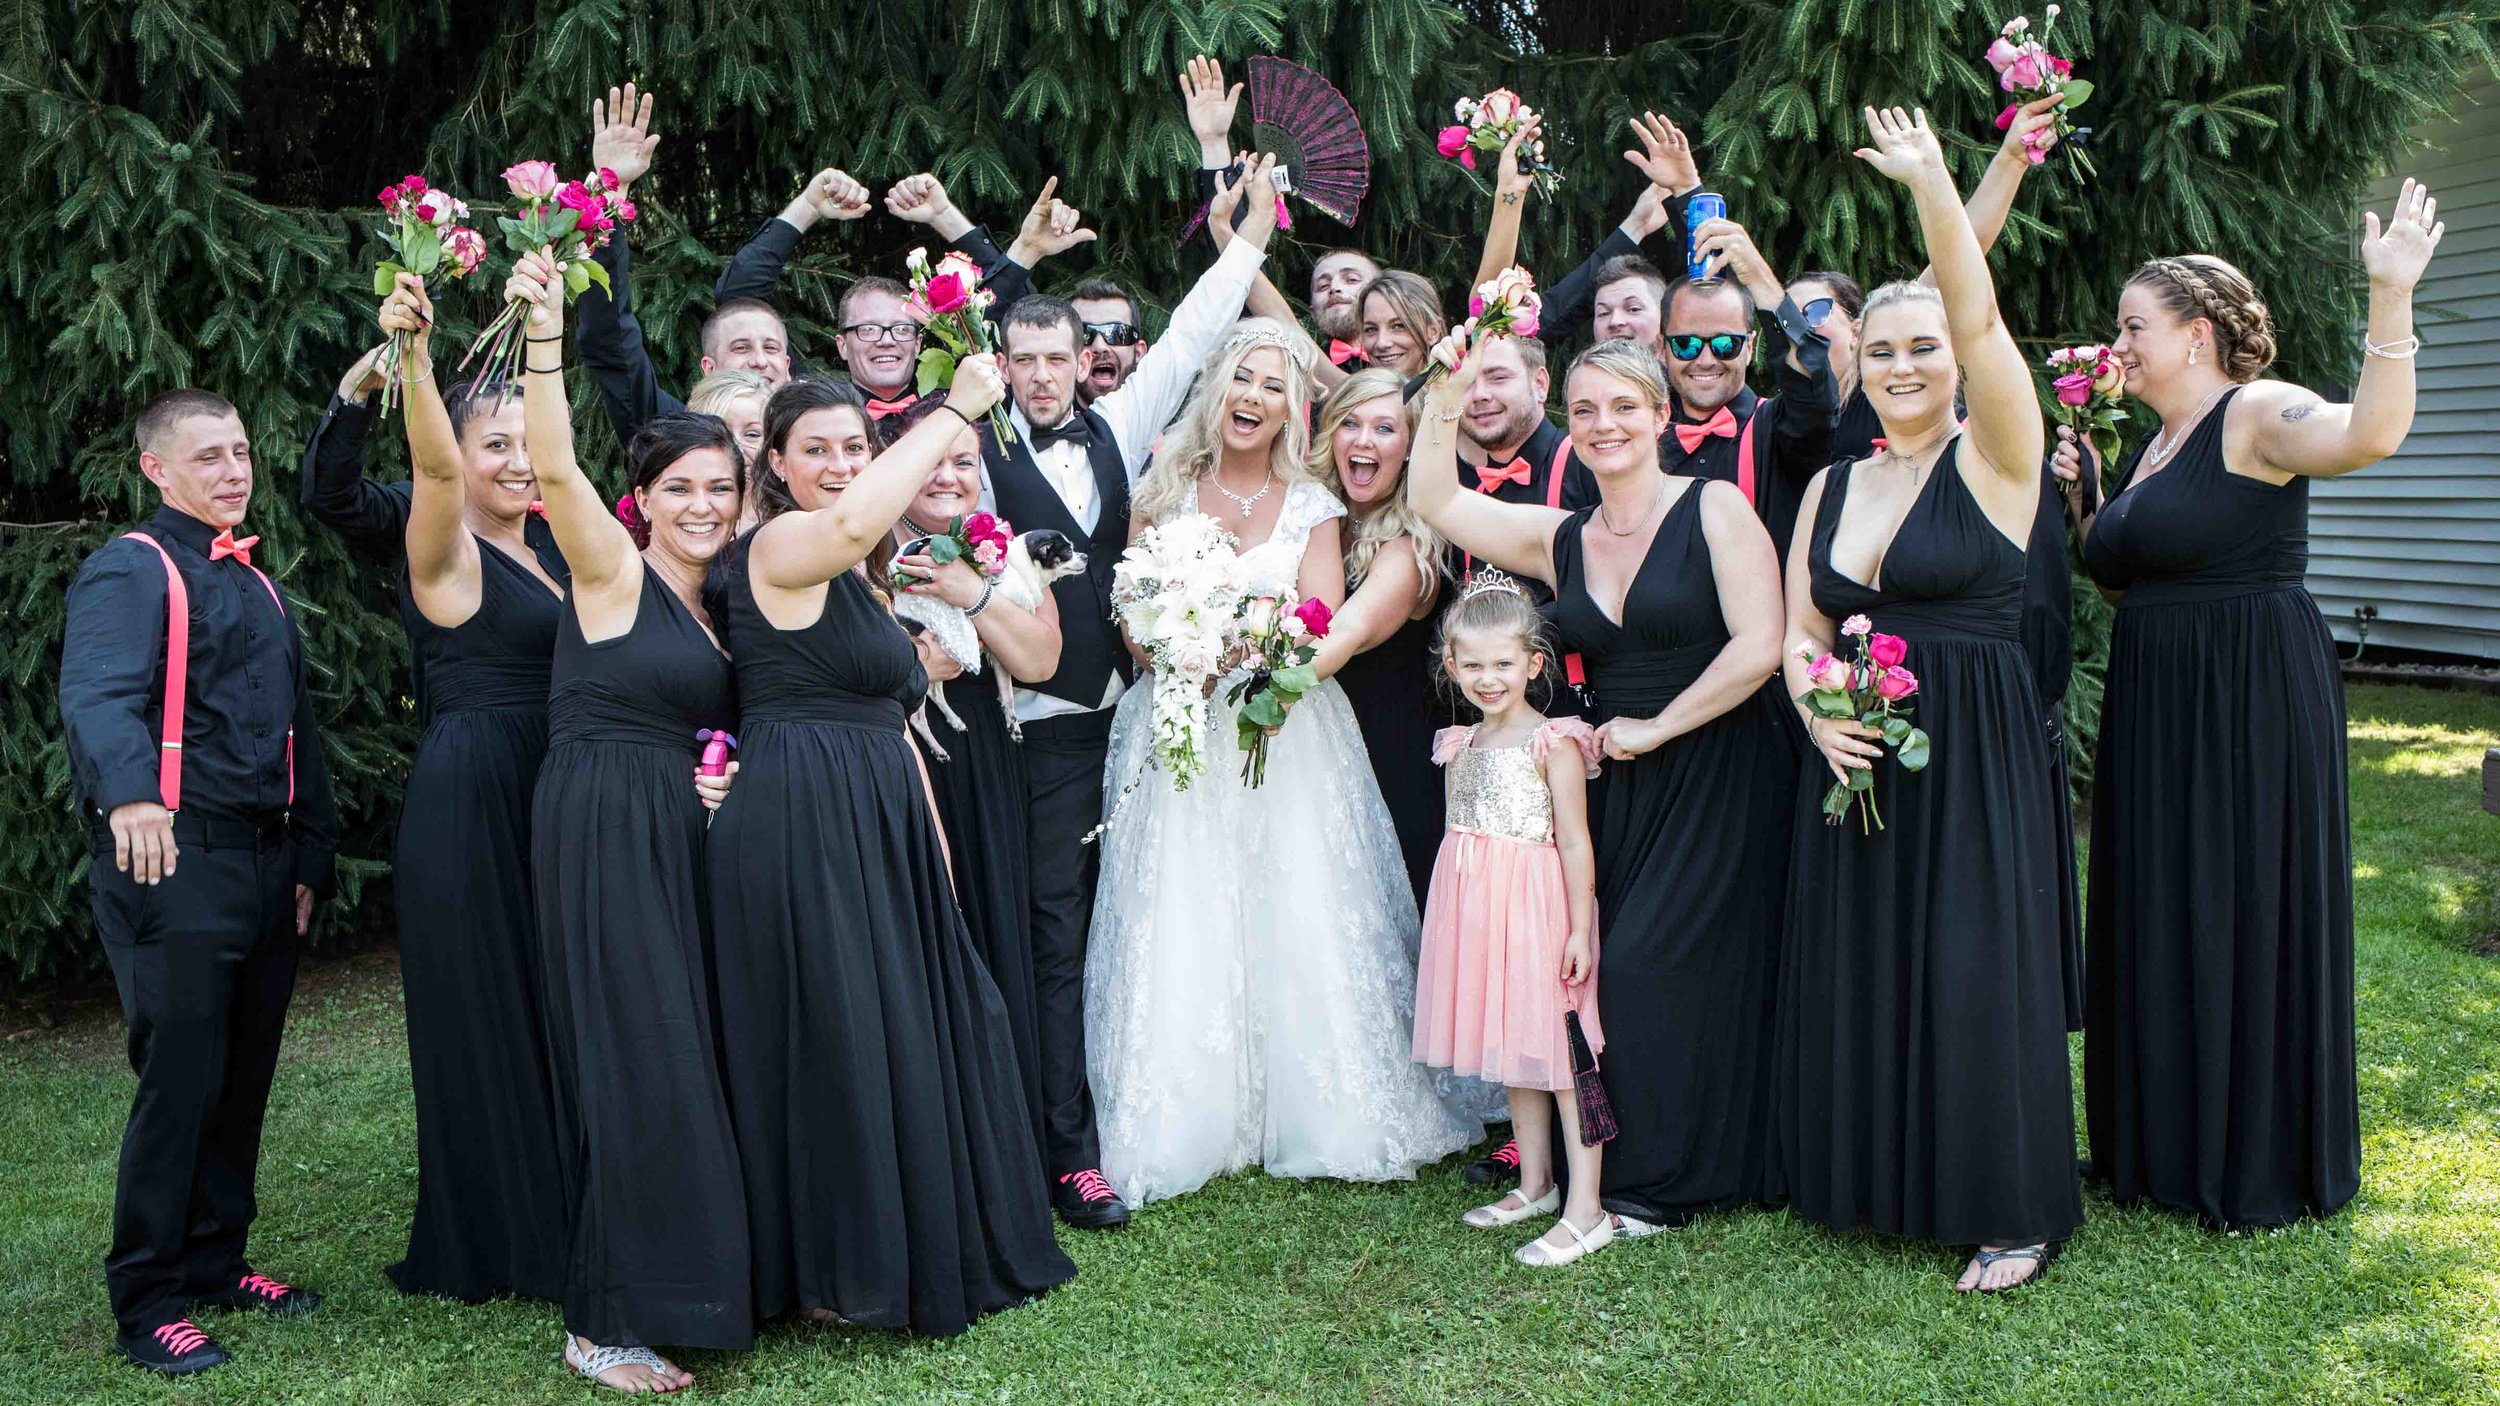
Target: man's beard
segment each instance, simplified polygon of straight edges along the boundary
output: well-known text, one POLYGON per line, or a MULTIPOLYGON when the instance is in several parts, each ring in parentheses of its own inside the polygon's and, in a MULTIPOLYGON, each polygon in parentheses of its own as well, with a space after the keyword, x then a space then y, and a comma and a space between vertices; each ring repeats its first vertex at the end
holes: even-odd
POLYGON ((1525 441, 1533 432, 1535 420, 1531 413, 1513 413, 1506 416, 1496 431, 1497 437, 1491 440, 1481 438, 1471 421, 1461 419, 1461 435, 1480 449, 1490 452, 1505 449, 1514 449, 1525 441))
POLYGON ((1315 307, 1313 315, 1314 325, 1322 336, 1338 341, 1353 342, 1359 330, 1358 322, 1352 304, 1339 304, 1332 307, 1315 307))

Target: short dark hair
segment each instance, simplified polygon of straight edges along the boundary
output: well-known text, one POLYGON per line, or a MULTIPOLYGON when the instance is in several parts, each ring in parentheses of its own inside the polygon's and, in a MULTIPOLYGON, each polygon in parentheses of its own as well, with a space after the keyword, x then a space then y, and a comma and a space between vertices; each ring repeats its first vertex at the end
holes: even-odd
POLYGON ((197 416, 220 417, 238 414, 235 406, 223 396, 203 389, 185 387, 164 392, 151 399, 140 411, 134 423, 134 437, 138 448, 144 453, 157 453, 166 438, 181 421, 197 416))
POLYGON ((1505 341, 1515 347, 1527 372, 1532 376, 1538 372, 1547 370, 1549 365, 1547 349, 1541 339, 1533 336, 1507 335, 1487 343, 1488 346, 1505 341))
POLYGON ((1601 264, 1591 285, 1592 291, 1623 280, 1638 278, 1651 285, 1662 306, 1671 300, 1670 281, 1658 266, 1643 255, 1634 253, 1615 256, 1601 264))
POLYGON ((488 413, 508 399, 517 399, 520 390, 499 379, 472 378, 453 384, 444 395, 444 405, 457 439, 464 442, 467 428, 481 413, 488 413))
POLYGON ((1801 283, 1814 282, 1823 284, 1830 289, 1836 304, 1848 317, 1855 320, 1862 312, 1866 298, 1865 291, 1857 281, 1847 274, 1832 270, 1816 270, 1797 275, 1789 279, 1786 286, 1792 288, 1801 283))
POLYGON ((1752 329, 1758 313, 1758 306, 1750 292, 1742 283, 1730 278, 1698 283, 1685 279, 1670 281, 1662 309, 1661 324, 1671 319, 1676 302, 1690 291, 1706 295, 1731 294, 1740 302, 1743 321, 1747 329, 1752 329))
POLYGON ((908 286, 894 279, 879 275, 872 275, 857 280, 844 291, 837 305, 837 319, 844 328, 850 325, 852 308, 859 297, 872 293, 882 293, 907 301, 912 297, 908 286))
POLYGON ((1040 328, 1063 327, 1070 333, 1074 347, 1081 351, 1088 341, 1082 318, 1067 300, 1040 294, 1029 294, 1010 306, 1000 321, 1001 347, 1004 351, 1007 330, 1016 327, 1040 328))
POLYGON ((861 392, 848 380, 824 377, 809 377, 786 382, 768 400, 764 417, 766 452, 758 455, 754 470, 759 522, 795 508, 797 503, 785 480, 769 471, 768 456, 770 452, 786 452, 790 437, 799 419, 817 410, 848 407, 858 415, 873 441, 875 432, 861 392))
POLYGON ((719 326, 729 318, 744 314, 760 312, 773 318, 776 324, 782 325, 785 347, 787 342, 787 326, 778 310, 774 305, 762 299, 749 297, 731 298, 718 304, 706 318, 700 330, 699 345, 706 356, 711 355, 714 335, 719 326))
MULTIPOLYGON (((680 412, 655 417, 638 428, 627 445, 628 490, 635 493, 652 485, 669 468, 689 454, 715 448, 727 454, 735 473, 744 468, 744 453, 735 436, 721 417, 697 412, 680 412)), ((649 525, 638 513, 626 518, 622 503, 617 514, 624 520, 638 547, 649 546, 649 525)))
POLYGON ((1071 304, 1077 300, 1121 300, 1128 308, 1128 321, 1142 332, 1144 325, 1142 305, 1137 298, 1114 281, 1094 277, 1081 283, 1071 293, 1068 300, 1071 304))

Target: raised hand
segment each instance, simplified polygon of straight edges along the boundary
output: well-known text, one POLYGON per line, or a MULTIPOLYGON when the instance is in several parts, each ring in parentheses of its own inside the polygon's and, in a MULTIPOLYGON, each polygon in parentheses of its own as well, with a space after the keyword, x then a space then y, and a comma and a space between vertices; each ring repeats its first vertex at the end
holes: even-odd
POLYGON ((1662 115, 1649 112, 1629 123, 1642 149, 1623 153, 1624 158, 1638 169, 1667 196, 1699 188, 1701 180, 1697 162, 1687 137, 1677 125, 1662 115))
POLYGON ((1005 393, 1005 384, 995 355, 975 353, 964 357, 957 362, 948 391, 946 406, 974 423, 999 404, 1005 393))
POLYGON ((660 137, 650 131, 654 95, 639 92, 630 81, 622 89, 610 87, 604 100, 594 98, 592 109, 592 166, 613 171, 618 178, 620 193, 647 172, 660 137))
POLYGON ((402 272, 394 276, 394 290, 381 304, 376 321, 383 331, 407 337, 407 355, 421 361, 427 354, 433 320, 433 307, 422 278, 412 273, 402 272))
POLYGON ((1050 257, 1097 238, 1096 232, 1082 226, 1082 211, 1055 198, 1056 180, 1054 176, 1048 179, 1025 217, 1015 243, 1039 257, 1050 257))
POLYGON ((384 380, 378 364, 391 345, 387 340, 367 351, 350 366, 338 385, 337 396, 344 400, 359 400, 367 398, 380 389, 384 380))
POLYGON ((1540 134, 1541 118, 1533 109, 1522 108, 1518 126, 1506 143, 1499 159, 1495 182, 1496 198, 1505 203, 1516 204, 1522 201, 1534 185, 1534 171, 1520 171, 1519 153, 1537 140, 1540 134))
POLYGON ((865 186, 839 169, 826 168, 811 178, 802 195, 822 219, 851 220, 861 218, 870 211, 869 193, 865 186))
POLYGON ((908 222, 930 224, 954 208, 941 182, 931 173, 921 173, 904 178, 889 189, 884 198, 889 213, 908 222))
POLYGON ((1945 171, 1941 149, 1922 108, 1912 113, 1896 106, 1890 109, 1866 108, 1864 112, 1875 147, 1857 149, 1854 154, 1888 178, 1906 185, 1945 171))
POLYGON ((1428 367, 1439 367, 1441 372, 1430 381, 1424 396, 1427 414, 1454 413, 1463 406, 1477 376, 1480 359, 1476 354, 1482 336, 1470 326, 1462 324, 1453 328, 1431 349, 1428 367))
POLYGON ((1194 56, 1178 81, 1193 135, 1199 140, 1208 165, 1222 166, 1243 88, 1238 82, 1227 89, 1220 63, 1204 55, 1194 56))
POLYGON ((1253 159, 1249 153, 1242 153, 1245 172, 1241 196, 1248 206, 1236 233, 1261 251, 1265 249, 1277 226, 1279 199, 1274 182, 1275 156, 1262 154, 1253 159))
POLYGON ((2057 108, 2065 101, 2064 93, 2054 93, 2016 108, 2000 147, 1999 157, 2031 164, 2028 149, 2034 145, 2043 157, 2054 149, 2060 139, 2055 130, 2057 108), (2031 134, 2047 129, 2046 135, 2030 141, 2031 134))
POLYGON ((1642 242, 1666 228, 1670 220, 1665 202, 1667 194, 1658 185, 1651 184, 1643 187, 1642 193, 1636 200, 1631 212, 1622 223, 1621 229, 1637 243, 1642 242))
POLYGON ((551 249, 543 247, 519 256, 505 286, 504 294, 506 302, 524 302, 531 308, 524 321, 527 335, 541 339, 561 333, 563 298, 551 249))
POLYGON ((1713 277, 1734 279, 1752 292, 1758 303, 1776 304, 1781 292, 1781 284, 1743 226, 1724 217, 1707 220, 1694 229, 1694 253, 1707 255, 1707 270, 1713 277))
POLYGON ((2437 202, 2423 185, 2408 176, 2399 192, 2396 208, 2383 229, 2376 211, 2366 211, 2362 251, 2363 263, 2373 285, 2408 294, 2415 288, 2444 233, 2444 223, 2437 220, 2437 202))

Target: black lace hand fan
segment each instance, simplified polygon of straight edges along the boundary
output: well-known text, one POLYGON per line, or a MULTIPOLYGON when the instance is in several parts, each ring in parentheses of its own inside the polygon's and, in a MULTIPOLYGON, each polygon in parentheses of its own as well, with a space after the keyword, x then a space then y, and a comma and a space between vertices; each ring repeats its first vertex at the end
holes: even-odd
POLYGON ((1252 114, 1254 151, 1275 155, 1282 173, 1289 173, 1292 193, 1348 227, 1354 226, 1369 185, 1369 147, 1355 111, 1345 97, 1321 75, 1298 64, 1268 55, 1249 58, 1247 84, 1252 114))

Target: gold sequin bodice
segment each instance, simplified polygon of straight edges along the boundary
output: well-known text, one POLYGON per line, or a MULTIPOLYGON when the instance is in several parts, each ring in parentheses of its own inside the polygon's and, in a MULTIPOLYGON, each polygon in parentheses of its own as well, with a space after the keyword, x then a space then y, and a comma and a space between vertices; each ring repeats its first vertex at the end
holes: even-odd
POLYGON ((1467 830, 1533 844, 1551 844, 1554 839, 1551 795, 1531 745, 1487 749, 1468 746, 1451 759, 1449 766, 1447 826, 1454 830, 1467 830))

